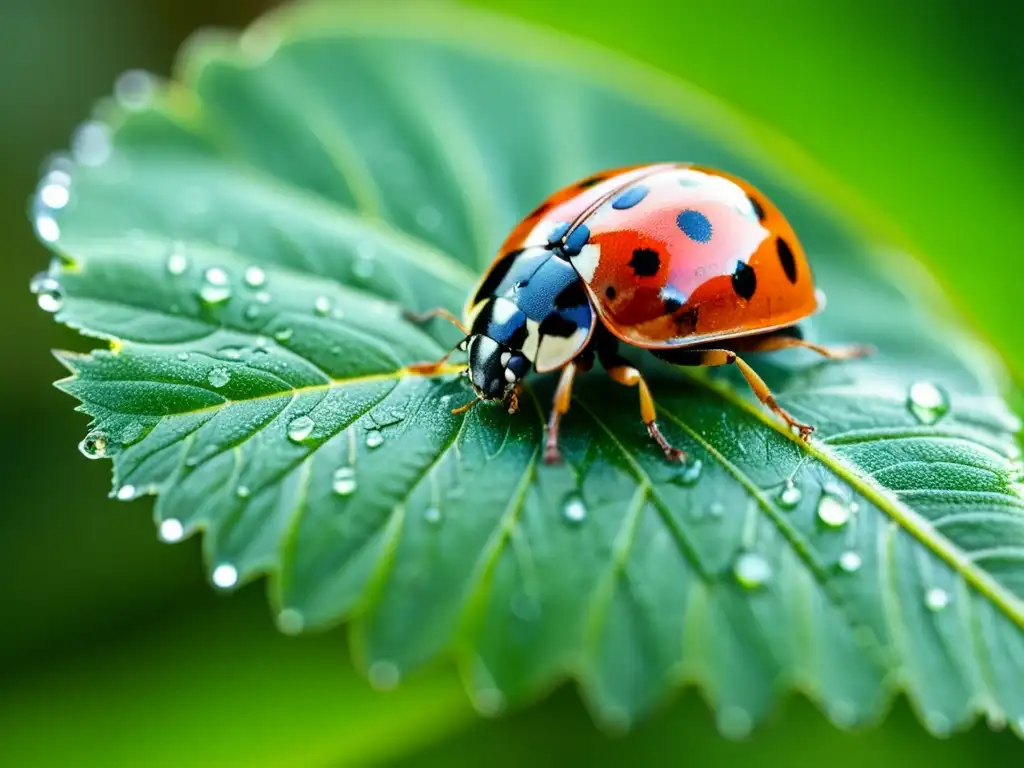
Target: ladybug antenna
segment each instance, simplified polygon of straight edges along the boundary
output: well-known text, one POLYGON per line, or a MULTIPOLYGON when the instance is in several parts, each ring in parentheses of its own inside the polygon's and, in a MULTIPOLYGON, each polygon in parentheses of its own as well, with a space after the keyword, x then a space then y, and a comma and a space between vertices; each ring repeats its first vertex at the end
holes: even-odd
POLYGON ((468 411, 483 400, 485 398, 481 395, 476 397, 476 398, 460 407, 452 410, 451 413, 455 415, 461 414, 468 411))

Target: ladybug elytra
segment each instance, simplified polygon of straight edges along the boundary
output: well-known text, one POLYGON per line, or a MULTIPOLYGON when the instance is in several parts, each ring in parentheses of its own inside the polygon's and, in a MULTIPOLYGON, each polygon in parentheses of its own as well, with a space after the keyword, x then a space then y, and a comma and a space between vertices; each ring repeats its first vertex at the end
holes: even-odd
MULTIPOLYGON (((737 353, 804 347, 832 360, 859 357, 870 351, 864 345, 831 350, 804 340, 796 324, 821 308, 823 296, 816 290, 807 258, 789 222, 765 196, 745 181, 713 169, 676 162, 620 168, 599 173, 554 193, 514 228, 466 303, 463 324, 441 308, 416 319, 444 316, 466 334, 458 348, 468 352, 467 373, 477 398, 456 413, 480 401, 500 402, 514 413, 524 377, 531 369, 541 373, 562 370, 548 424, 545 462, 559 461, 558 426, 569 407, 575 374, 591 369, 596 356, 613 380, 639 389, 641 416, 649 434, 671 461, 684 459, 683 452, 669 444, 658 428, 654 401, 641 373, 617 351, 620 343, 647 349, 668 363, 691 366, 736 365, 761 401, 806 439, 813 430, 781 408, 762 379, 737 353)), ((410 367, 421 374, 439 370, 454 350, 438 361, 410 367)))

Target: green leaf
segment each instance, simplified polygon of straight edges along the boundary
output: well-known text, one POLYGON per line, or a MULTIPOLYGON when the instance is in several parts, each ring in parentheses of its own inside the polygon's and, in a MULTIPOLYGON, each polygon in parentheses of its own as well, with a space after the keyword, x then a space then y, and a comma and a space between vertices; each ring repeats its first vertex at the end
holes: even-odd
POLYGON ((74 374, 60 383, 95 420, 82 451, 114 457, 116 497, 157 494, 156 519, 168 540, 201 530, 213 584, 227 590, 267 573, 281 630, 299 633, 350 619, 357 654, 374 685, 385 688, 443 653, 456 655, 478 709, 489 714, 540 695, 567 676, 576 678, 599 721, 623 728, 687 681, 703 686, 725 734, 742 737, 792 688, 805 692, 843 728, 878 721, 894 691, 904 690, 935 734, 963 727, 979 714, 1024 729, 1024 519, 1016 420, 1001 400, 1002 374, 985 350, 959 332, 922 270, 768 166, 744 126, 705 96, 601 50, 478 12, 418 3, 385 12, 367 6, 300 5, 266 18, 236 41, 207 35, 189 47, 178 83, 164 85, 135 74, 74 138, 74 163, 58 157, 32 208, 38 233, 60 256, 33 287, 59 321, 112 341, 111 350, 61 358, 74 374), (438 356, 456 336, 403 322, 400 309, 457 308, 511 225, 553 189, 605 166, 667 159, 690 160, 729 169, 762 187, 793 220, 831 303, 807 328, 819 342, 872 342, 880 352, 870 360, 828 365, 790 354, 755 361, 786 407, 820 428, 809 446, 788 433, 728 371, 709 375, 650 366, 663 430, 701 463, 698 470, 667 465, 640 425, 636 395, 595 374, 584 378, 564 427, 565 467, 538 462, 551 377, 534 378, 519 415, 485 407, 450 415, 470 395, 458 376, 410 376, 405 365, 438 356))

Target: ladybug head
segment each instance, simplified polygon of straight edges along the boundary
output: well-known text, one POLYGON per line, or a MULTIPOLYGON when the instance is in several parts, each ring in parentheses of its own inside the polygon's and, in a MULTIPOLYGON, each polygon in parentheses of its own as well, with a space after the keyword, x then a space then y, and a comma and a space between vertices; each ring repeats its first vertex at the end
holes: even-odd
POLYGON ((499 401, 514 406, 514 396, 522 378, 529 371, 531 364, 522 351, 514 350, 488 336, 477 333, 469 336, 467 348, 469 368, 468 375, 473 388, 480 400, 499 401))

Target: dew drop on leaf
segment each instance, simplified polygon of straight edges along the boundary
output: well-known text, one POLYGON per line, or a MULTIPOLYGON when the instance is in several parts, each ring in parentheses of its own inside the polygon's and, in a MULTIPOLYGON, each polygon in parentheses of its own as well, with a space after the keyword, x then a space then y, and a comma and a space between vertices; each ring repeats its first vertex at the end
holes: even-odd
POLYGON ((40 273, 35 276, 30 283, 30 289, 36 296, 38 306, 45 312, 54 313, 61 309, 64 302, 63 291, 58 281, 51 277, 46 273, 40 273))
POLYGON ((220 564, 213 569, 212 576, 212 581, 215 586, 222 589, 228 589, 234 587, 238 581, 238 573, 236 568, 229 564, 220 564))
POLYGON ((62 171, 51 171, 43 180, 38 193, 38 200, 41 205, 52 210, 59 210, 65 207, 70 200, 70 176, 62 171))
POLYGON ((258 266, 254 265, 247 268, 244 273, 243 279, 246 286, 254 289, 263 286, 266 280, 266 275, 264 270, 258 266))
POLYGON ((932 425, 939 421, 949 410, 948 396, 942 388, 930 381, 918 381, 911 385, 908 392, 908 406, 911 412, 920 423, 927 425, 932 425))
POLYGON ((357 247, 356 256, 352 267, 354 275, 360 279, 367 280, 371 278, 375 270, 375 251, 372 245, 368 244, 361 244, 357 247))
POLYGON ((269 304, 272 299, 272 297, 270 293, 266 291, 259 291, 255 296, 256 301, 262 304, 269 304))
POLYGON ((723 516, 725 510, 724 506, 721 502, 715 501, 709 506, 708 511, 709 516, 713 518, 719 518, 723 516))
POLYGON ((99 431, 94 431, 87 434, 85 438, 78 444, 79 451, 87 458, 95 460, 100 459, 105 457, 108 443, 108 438, 105 432, 99 431))
POLYGON ((334 492, 341 496, 346 496, 350 495, 356 490, 357 486, 356 475, 354 467, 345 466, 337 468, 333 475, 332 487, 334 492))
POLYGON ((841 553, 839 560, 839 565, 840 569, 847 573, 853 573, 859 570, 862 565, 862 559, 860 554, 851 550, 841 553))
POLYGON ((442 519, 442 514, 440 509, 436 507, 428 507, 423 514, 424 518, 427 522, 435 525, 440 523, 442 519))
POLYGON ((188 352, 181 352, 176 355, 177 359, 181 361, 185 361, 189 360, 190 356, 188 352))
POLYGON ((745 552, 738 557, 734 565, 734 574, 738 583, 746 589, 756 589, 765 585, 772 578, 772 568, 768 561, 759 553, 745 552))
POLYGON ((370 684, 376 689, 380 691, 387 691, 392 690, 397 687, 400 681, 400 672, 397 666, 392 662, 384 660, 374 661, 368 671, 368 676, 370 684))
POLYGON ((159 527, 159 536, 161 540, 167 543, 175 543, 181 541, 184 535, 184 527, 181 521, 173 518, 162 520, 159 527))
POLYGON ((583 500, 579 495, 572 494, 565 501, 562 512, 564 520, 571 525, 578 525, 585 521, 587 514, 587 510, 583 500))
POLYGON ((231 289, 228 283, 228 275, 221 267, 210 267, 204 274, 204 283, 201 287, 199 292, 201 300, 210 305, 219 304, 228 301, 231 296, 231 289))
POLYGON ((179 243, 172 244, 166 263, 166 268, 168 273, 175 276, 182 275, 188 269, 189 261, 184 249, 183 244, 179 243))
POLYGON ((817 509, 817 516, 822 523, 833 528, 840 528, 848 523, 852 515, 852 511, 848 503, 836 496, 826 491, 820 498, 817 509))
POLYGON ((262 313, 262 307, 256 303, 252 303, 246 307, 243 313, 244 319, 248 321, 254 321, 258 319, 262 313))
POLYGON ((249 498, 251 494, 251 490, 248 486, 244 485, 239 485, 235 492, 237 497, 243 499, 249 498))
POLYGON ((308 416, 301 416, 292 420, 289 424, 287 430, 288 439, 296 443, 301 443, 310 437, 315 427, 314 421, 308 416))
POLYGON ((378 430, 371 430, 367 435, 365 441, 366 446, 372 449, 381 446, 384 442, 384 435, 378 430))
POLYGON ((777 497, 777 501, 781 507, 788 510, 792 510, 799 504, 802 499, 802 490, 789 478, 777 497))
POLYGON ((40 215, 35 218, 35 227, 37 234, 42 241, 49 243, 54 243, 58 241, 60 237, 60 228, 56 221, 52 216, 46 215, 40 215))
POLYGON ((945 590, 941 588, 930 588, 925 595, 925 604, 928 609, 934 612, 940 611, 946 608, 949 604, 951 599, 949 593, 945 590))
POLYGON ((753 728, 753 719, 747 711, 736 705, 725 705, 720 711, 717 719, 719 729, 724 736, 731 739, 742 739, 749 735, 753 728))
POLYGON ((305 621, 303 614, 298 610, 291 608, 285 608, 277 615, 277 623, 279 628, 283 633, 291 635, 299 634, 304 629, 305 621))
POLYGON ((314 306, 314 310, 315 314, 322 317, 326 316, 330 313, 332 306, 330 300, 325 296, 319 296, 315 299, 314 306))
POLYGON ((279 342, 283 343, 288 341, 292 338, 294 331, 290 328, 285 328, 279 330, 274 333, 274 338, 279 342))
POLYGON ((130 111, 138 111, 149 105, 154 91, 154 79, 149 73, 138 69, 134 69, 122 73, 115 82, 114 91, 115 98, 122 107, 130 111))
POLYGON ((75 161, 81 165, 95 167, 104 164, 109 158, 112 152, 112 143, 110 129, 103 123, 96 121, 89 121, 80 125, 75 131, 71 141, 71 153, 75 161))
POLYGON ((700 478, 703 467, 701 459, 694 459, 686 464, 676 474, 673 479, 676 484, 686 486, 691 486, 696 484, 700 478))
POLYGON ((208 374, 207 379, 209 384, 216 388, 220 388, 228 384, 230 380, 230 373, 226 368, 218 367, 211 370, 208 374))
POLYGON ((116 499, 124 501, 132 500, 136 494, 136 488, 132 485, 128 484, 119 488, 116 494, 116 499))

